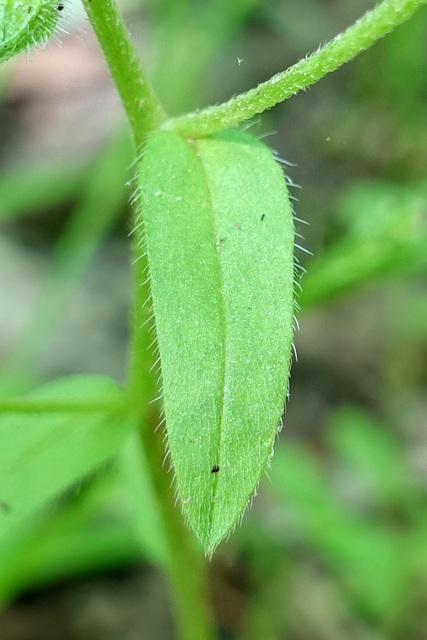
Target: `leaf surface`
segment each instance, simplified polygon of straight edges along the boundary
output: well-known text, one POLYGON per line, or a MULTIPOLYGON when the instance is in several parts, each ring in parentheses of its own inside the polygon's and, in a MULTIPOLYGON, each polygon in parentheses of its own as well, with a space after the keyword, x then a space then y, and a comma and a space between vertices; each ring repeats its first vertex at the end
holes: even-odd
POLYGON ((255 490, 271 453, 286 398, 292 338, 293 308, 293 218, 283 174, 270 151, 247 134, 230 131, 203 140, 186 141, 171 132, 157 132, 149 142, 141 169, 142 212, 146 236, 139 239, 147 250, 161 364, 168 439, 179 493, 188 519, 209 554, 235 524, 255 490))

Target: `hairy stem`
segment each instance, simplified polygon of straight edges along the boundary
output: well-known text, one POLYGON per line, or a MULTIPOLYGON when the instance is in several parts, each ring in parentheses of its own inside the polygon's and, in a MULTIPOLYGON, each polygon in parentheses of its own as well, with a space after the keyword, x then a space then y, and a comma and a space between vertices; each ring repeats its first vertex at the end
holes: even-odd
POLYGON ((147 423, 147 410, 141 421, 140 434, 142 443, 146 452, 149 466, 153 475, 168 551, 168 562, 165 571, 169 584, 177 631, 178 640, 214 640, 215 636, 208 601, 205 561, 199 544, 184 522, 180 506, 176 502, 171 486, 171 475, 164 467, 165 450, 161 431, 148 428, 152 418, 147 423))
POLYGON ((165 117, 164 112, 145 73, 142 68, 127 31, 116 5, 115 0, 83 0, 86 11, 104 55, 122 100, 130 122, 137 147, 140 151, 147 135, 160 124, 165 117))
POLYGON ((202 137, 236 125, 272 107, 313 84, 327 74, 335 70, 375 43, 379 39, 405 21, 418 9, 427 3, 427 0, 384 0, 381 4, 366 14, 352 26, 309 57, 303 59, 285 71, 274 76, 257 87, 235 97, 228 102, 193 113, 168 120, 163 124, 163 128, 175 131, 187 137, 202 137))
MULTIPOLYGON (((213 640, 214 636, 211 618, 209 613, 204 560, 200 548, 193 535, 184 522, 180 506, 176 504, 172 487, 172 479, 165 466, 166 451, 162 430, 156 428, 160 421, 158 413, 158 403, 151 403, 158 392, 158 386, 153 368, 155 357, 152 310, 147 301, 149 297, 149 288, 146 255, 143 246, 134 245, 134 302, 132 340, 129 367, 129 406, 140 415, 140 436, 154 483, 168 549, 168 563, 165 569, 171 589, 171 593, 178 633, 179 640, 213 640)), ((137 217, 136 224, 140 224, 141 220, 137 217)))
MULTIPOLYGON (((165 449, 161 432, 154 430, 159 421, 155 405, 150 404, 156 389, 155 375, 151 369, 151 360, 149 346, 152 336, 146 323, 150 311, 146 304, 149 294, 145 270, 145 258, 140 247, 135 247, 134 278, 134 304, 130 362, 129 367, 129 390, 126 401, 127 409, 140 415, 140 437, 148 458, 149 468, 155 486, 168 546, 168 562, 165 571, 169 578, 175 609, 179 639, 184 640, 213 640, 212 624, 208 611, 203 558, 190 531, 186 528, 180 509, 174 503, 174 496, 169 475, 164 468, 165 449)), ((126 109, 133 131, 138 150, 142 148, 147 135, 165 119, 164 113, 141 67, 126 30, 113 0, 82 0, 126 109)))

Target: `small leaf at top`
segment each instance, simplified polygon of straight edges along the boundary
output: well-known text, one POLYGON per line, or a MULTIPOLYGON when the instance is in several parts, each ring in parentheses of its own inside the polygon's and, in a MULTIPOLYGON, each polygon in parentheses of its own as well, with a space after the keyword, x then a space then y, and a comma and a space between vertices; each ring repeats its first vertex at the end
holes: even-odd
POLYGON ((0 61, 5 60, 20 52, 45 41, 53 34, 60 11, 64 8, 64 4, 55 0, 0 0, 0 61))
POLYGON ((141 167, 140 179, 145 238, 139 225, 141 247, 147 251, 161 365, 168 440, 179 493, 186 516, 209 554, 235 524, 256 489, 270 456, 286 398, 293 327, 293 216, 282 171, 267 148, 247 134, 231 131, 200 140, 184 140, 174 133, 160 131, 149 141, 141 167))

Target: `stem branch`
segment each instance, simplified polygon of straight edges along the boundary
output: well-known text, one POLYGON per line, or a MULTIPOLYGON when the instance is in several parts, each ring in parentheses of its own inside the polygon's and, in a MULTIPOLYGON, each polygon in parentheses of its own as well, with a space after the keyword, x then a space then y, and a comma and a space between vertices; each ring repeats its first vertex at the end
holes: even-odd
POLYGON ((186 137, 203 137, 238 124, 272 107, 313 84, 326 75, 352 59, 409 18, 418 9, 427 3, 427 0, 386 0, 366 14, 352 26, 309 57, 303 59, 283 72, 279 73, 257 87, 235 97, 228 102, 169 120, 164 123, 163 128, 175 131, 186 137))
MULTIPOLYGON (((135 243, 134 250, 134 297, 132 338, 129 368, 129 388, 128 403, 140 417, 140 438, 147 457, 150 473, 154 483, 168 549, 168 562, 166 570, 175 611, 175 616, 180 640, 213 640, 212 620, 209 612, 204 561, 200 547, 184 522, 180 507, 176 503, 172 489, 171 474, 167 472, 164 462, 167 454, 162 431, 156 428, 160 421, 157 403, 149 404, 159 391, 153 367, 155 349, 153 343, 151 307, 147 302, 149 295, 149 285, 147 281, 147 261, 144 248, 135 243)), ((141 223, 138 217, 135 224, 141 223)))

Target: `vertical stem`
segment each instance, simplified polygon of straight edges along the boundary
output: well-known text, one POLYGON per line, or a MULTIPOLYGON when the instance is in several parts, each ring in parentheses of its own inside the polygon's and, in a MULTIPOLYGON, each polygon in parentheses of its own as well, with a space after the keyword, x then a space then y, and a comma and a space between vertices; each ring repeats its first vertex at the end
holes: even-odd
POLYGON ((86 11, 104 55, 126 110, 133 132, 138 150, 140 151, 147 135, 164 120, 165 114, 156 95, 146 75, 143 70, 128 33, 114 0, 83 0, 86 11))
POLYGON ((207 585, 205 572, 206 566, 201 550, 193 535, 184 522, 180 507, 175 502, 173 493, 171 489, 171 475, 162 466, 164 455, 164 446, 161 431, 147 428, 146 416, 141 421, 141 438, 153 474, 159 505, 161 510, 168 549, 168 565, 166 569, 172 600, 179 640, 214 640, 215 636, 211 616, 208 605, 207 585))
POLYGON ((162 430, 154 428, 160 423, 157 403, 149 404, 159 390, 152 367, 155 337, 151 331, 154 320, 150 323, 151 305, 147 304, 149 296, 149 289, 146 257, 143 246, 136 245, 134 249, 134 300, 131 357, 129 365, 129 401, 134 409, 140 416, 140 435, 142 444, 146 453, 156 491, 169 552, 166 570, 171 591, 180 640, 213 640, 214 636, 211 617, 208 608, 208 598, 205 573, 205 563, 200 547, 194 538, 194 534, 185 525, 180 507, 175 502, 171 474, 167 472, 165 460, 166 452, 162 430))
MULTIPOLYGON (((149 344, 153 337, 146 323, 150 310, 146 304, 149 294, 144 253, 141 247, 136 246, 134 250, 134 300, 129 389, 129 407, 140 416, 140 437, 148 458, 150 470, 155 484, 169 550, 169 560, 166 569, 171 587, 179 638, 183 640, 213 640, 214 634, 208 610, 203 558, 191 532, 186 528, 180 509, 174 503, 174 496, 169 475, 164 468, 165 449, 161 432, 154 429, 159 420, 155 405, 149 404, 155 395, 156 385, 155 375, 152 371, 149 344)), ((141 67, 114 0, 82 0, 126 109, 134 135, 138 150, 142 149, 146 136, 164 120, 164 112, 141 67)))

